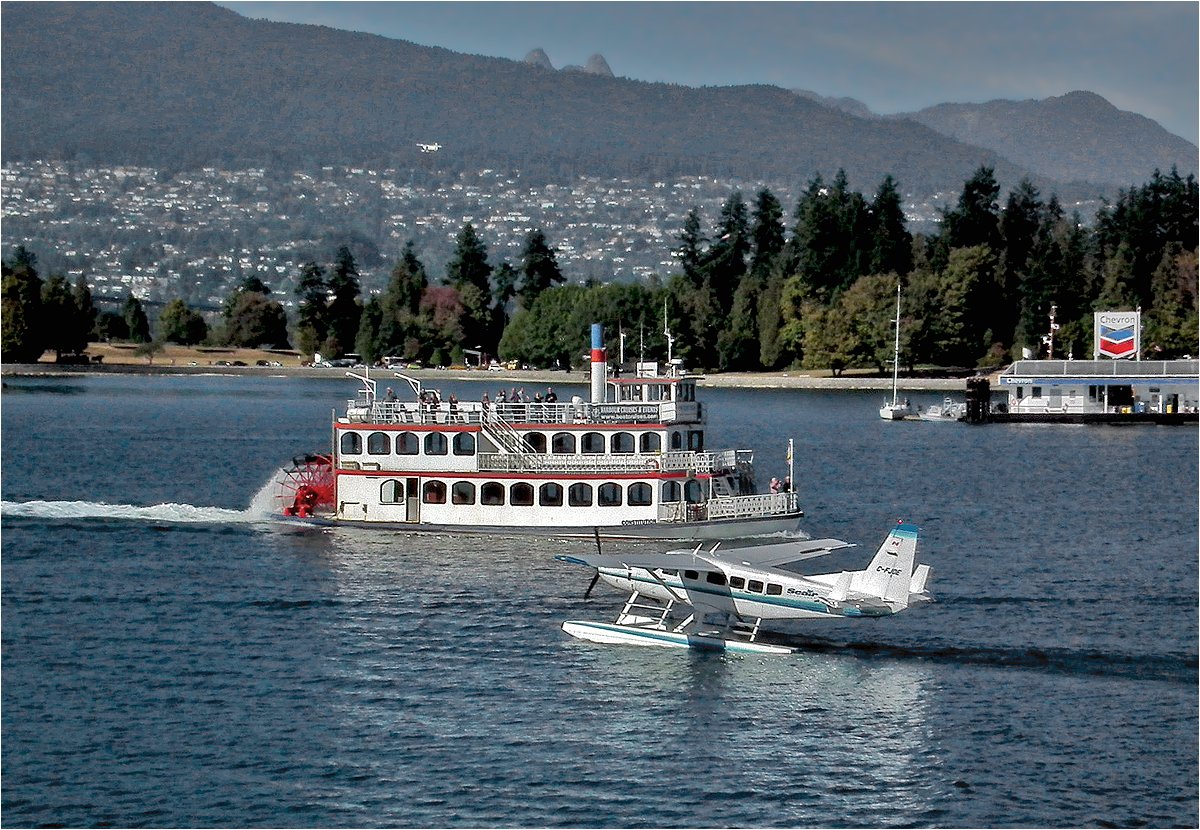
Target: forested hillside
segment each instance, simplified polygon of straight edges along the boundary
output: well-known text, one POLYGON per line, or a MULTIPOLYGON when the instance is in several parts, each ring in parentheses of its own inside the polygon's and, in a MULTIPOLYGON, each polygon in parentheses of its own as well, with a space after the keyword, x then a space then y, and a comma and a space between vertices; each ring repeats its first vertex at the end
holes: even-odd
POLYGON ((257 165, 289 170, 323 163, 407 167, 433 163, 415 143, 441 143, 435 164, 449 173, 487 168, 520 170, 524 176, 562 178, 581 174, 642 177, 689 173, 778 181, 803 181, 820 172, 844 169, 853 185, 866 189, 890 173, 916 195, 951 190, 981 162, 990 165, 1006 180, 1016 181, 1024 171, 992 152, 955 141, 914 122, 863 119, 771 86, 697 88, 640 82, 583 72, 556 72, 523 62, 467 55, 386 38, 319 27, 251 20, 208 3, 4 3, 3 8, 3 146, 6 159, 83 158, 98 162, 195 169, 208 164, 257 165))

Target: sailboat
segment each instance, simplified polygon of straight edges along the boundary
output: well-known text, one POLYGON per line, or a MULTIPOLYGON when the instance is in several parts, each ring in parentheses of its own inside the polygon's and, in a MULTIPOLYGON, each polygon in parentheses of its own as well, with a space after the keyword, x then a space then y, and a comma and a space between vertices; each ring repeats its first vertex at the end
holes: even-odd
POLYGON ((890 403, 886 401, 880 408, 879 413, 881 418, 887 420, 903 420, 915 413, 907 400, 898 401, 899 332, 900 320, 900 285, 898 281, 897 286, 896 315, 895 320, 895 341, 893 363, 893 373, 892 396, 890 403))

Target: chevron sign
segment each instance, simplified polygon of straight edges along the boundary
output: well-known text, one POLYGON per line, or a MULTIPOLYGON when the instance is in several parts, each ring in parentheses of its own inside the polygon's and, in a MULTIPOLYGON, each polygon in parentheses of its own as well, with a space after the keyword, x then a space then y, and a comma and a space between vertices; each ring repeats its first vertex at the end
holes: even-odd
POLYGON ((1106 357, 1116 359, 1136 357, 1140 346, 1140 311, 1132 312, 1096 312, 1094 316, 1095 344, 1095 353, 1097 357, 1106 357))

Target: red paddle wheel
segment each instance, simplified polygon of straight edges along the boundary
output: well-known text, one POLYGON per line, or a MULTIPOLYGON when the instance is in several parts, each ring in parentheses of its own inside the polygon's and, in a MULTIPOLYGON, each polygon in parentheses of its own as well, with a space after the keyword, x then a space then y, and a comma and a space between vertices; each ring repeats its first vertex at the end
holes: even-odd
POLYGON ((332 509, 334 502, 334 478, 331 456, 308 454, 294 458, 291 466, 283 469, 278 494, 284 515, 305 518, 322 509, 332 509))

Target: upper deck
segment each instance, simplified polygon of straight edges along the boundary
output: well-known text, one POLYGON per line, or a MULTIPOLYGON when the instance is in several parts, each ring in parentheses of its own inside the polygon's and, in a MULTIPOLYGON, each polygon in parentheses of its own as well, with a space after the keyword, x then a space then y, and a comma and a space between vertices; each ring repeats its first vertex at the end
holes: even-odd
POLYGON ((454 401, 422 386, 420 381, 399 373, 392 374, 408 383, 416 400, 401 400, 377 396, 377 381, 365 376, 347 373, 365 383, 356 398, 347 401, 343 422, 356 424, 459 425, 485 426, 498 421, 505 424, 618 425, 665 426, 702 424, 706 420, 703 404, 696 400, 696 377, 643 375, 609 378, 606 384, 606 400, 601 402, 588 401, 577 395, 565 402, 491 400, 486 398, 476 401, 454 401))

